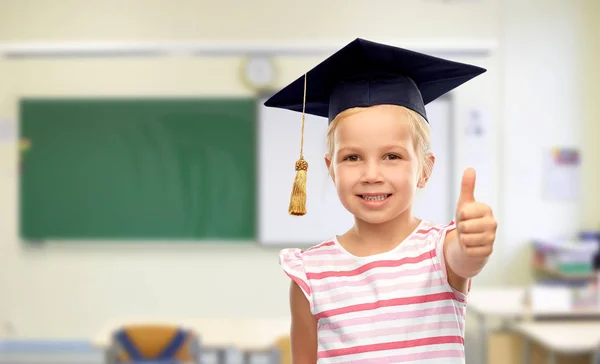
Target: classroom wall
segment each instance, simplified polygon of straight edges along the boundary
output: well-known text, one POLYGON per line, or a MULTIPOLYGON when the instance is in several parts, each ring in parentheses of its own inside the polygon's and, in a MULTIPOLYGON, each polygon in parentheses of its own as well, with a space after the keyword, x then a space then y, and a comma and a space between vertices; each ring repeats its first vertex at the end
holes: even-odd
MULTIPOLYGON (((523 280, 523 275, 511 273, 519 265, 507 268, 524 245, 540 226, 549 233, 561 233, 579 227, 580 220, 591 226, 598 215, 598 204, 547 204, 534 194, 526 195, 519 186, 539 187, 539 149, 548 145, 577 143, 579 134, 587 135, 587 176, 600 182, 599 174, 590 165, 599 165, 599 153, 589 135, 598 132, 597 125, 580 120, 598 115, 598 105, 587 104, 589 114, 583 115, 584 95, 598 91, 598 83, 585 83, 579 71, 592 69, 592 63, 578 65, 582 39, 591 44, 590 30, 579 25, 584 12, 583 0, 566 2, 528 1, 529 7, 517 1, 384 1, 374 8, 363 2, 309 0, 299 3, 272 1, 236 2, 232 12, 228 2, 169 1, 124 1, 83 2, 63 0, 46 3, 25 0, 0 1, 0 42, 126 40, 244 39, 256 40, 380 38, 384 39, 497 41, 499 46, 485 60, 465 59, 479 63, 491 71, 480 81, 458 93, 457 116, 463 118, 474 105, 483 107, 497 136, 491 144, 488 184, 478 187, 478 196, 495 206, 501 225, 496 256, 474 286, 523 280), (558 131, 541 133, 546 122, 556 126, 558 131), (541 83, 551 81, 559 71, 561 84, 541 83), (427 14, 427 21, 416 15, 427 14), (560 216, 560 223, 550 220, 560 216)), ((130 245, 126 246, 57 243, 37 248, 24 246, 17 240, 17 155, 13 144, 0 143, 0 280, 0 335, 27 338, 89 338, 111 318, 154 315, 201 316, 287 316, 287 280, 277 265, 277 250, 251 246, 130 245)), ((59 60, 0 60, 0 118, 15 119, 18 96, 131 94, 196 94, 249 95, 239 77, 240 58, 229 57, 216 59, 195 59, 127 60, 117 59, 59 60)), ((305 58, 279 57, 276 61, 281 73, 277 80, 281 86, 320 60, 320 56, 305 58)), ((459 166, 465 167, 464 151, 457 131, 459 166)), ((588 183, 585 193, 600 203, 597 192, 588 183)))
POLYGON ((596 186, 600 180, 600 159, 598 117, 599 106, 596 100, 600 92, 599 83, 590 77, 595 71, 600 43, 598 39, 598 25, 592 24, 591 14, 598 14, 599 4, 596 0, 573 1, 569 2, 537 0, 533 1, 505 0, 503 4, 501 35, 503 58, 503 150, 499 151, 502 169, 501 203, 503 212, 502 230, 506 270, 503 277, 509 283, 524 284, 531 280, 529 241, 533 238, 573 238, 579 229, 600 229, 600 194, 596 186), (542 197, 544 152, 553 147, 579 147, 583 156, 581 192, 581 199, 576 201, 550 201, 542 197))
POLYGON ((600 145, 598 141, 600 137, 600 105, 598 101, 600 97, 600 74, 597 70, 600 63, 600 24, 597 20, 597 16, 600 12, 600 2, 596 0, 587 0, 583 20, 586 38, 582 48, 584 56, 581 61, 582 67, 581 77, 583 78, 582 95, 582 100, 585 106, 582 111, 582 119, 585 131, 583 138, 584 153, 588 161, 583 170, 582 176, 583 190, 588 197, 582 201, 582 216, 583 220, 582 227, 587 228, 600 228, 600 190, 598 186, 600 182, 600 174, 599 170, 600 162, 600 145))

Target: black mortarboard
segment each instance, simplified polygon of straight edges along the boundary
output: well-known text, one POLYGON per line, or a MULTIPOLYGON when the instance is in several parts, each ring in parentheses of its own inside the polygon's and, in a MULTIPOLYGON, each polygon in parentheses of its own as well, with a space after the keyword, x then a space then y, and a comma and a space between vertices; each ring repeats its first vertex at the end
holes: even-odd
MULTIPOLYGON (((473 78, 485 72, 483 68, 436 57, 401 48, 357 38, 268 99, 265 106, 302 112, 302 124, 305 113, 328 118, 330 123, 340 112, 350 108, 387 104, 403 106, 420 114, 427 120, 425 105, 473 78)), ((307 164, 303 158, 301 145, 300 159, 296 164, 297 175, 290 205, 290 213, 296 215, 304 215, 305 194, 302 180, 305 176, 307 164)))
POLYGON ((417 112, 426 118, 425 105, 471 79, 485 72, 484 68, 439 58, 405 49, 357 38, 271 97, 265 102, 265 106, 286 109, 299 112, 303 111, 304 76, 307 80, 305 112, 312 115, 327 117, 330 123, 340 112, 353 107, 365 107, 382 104, 388 104, 404 106, 417 112))

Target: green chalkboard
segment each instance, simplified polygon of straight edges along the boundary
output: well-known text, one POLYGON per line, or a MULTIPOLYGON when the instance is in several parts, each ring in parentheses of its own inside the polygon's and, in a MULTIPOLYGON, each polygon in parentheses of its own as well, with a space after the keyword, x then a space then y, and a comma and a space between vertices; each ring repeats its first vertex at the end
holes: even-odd
POLYGON ((20 195, 20 234, 25 240, 72 239, 86 240, 91 239, 114 240, 129 239, 247 241, 255 238, 256 222, 256 187, 257 103, 255 99, 170 99, 25 99, 20 101, 20 138, 31 146, 21 154, 20 195))

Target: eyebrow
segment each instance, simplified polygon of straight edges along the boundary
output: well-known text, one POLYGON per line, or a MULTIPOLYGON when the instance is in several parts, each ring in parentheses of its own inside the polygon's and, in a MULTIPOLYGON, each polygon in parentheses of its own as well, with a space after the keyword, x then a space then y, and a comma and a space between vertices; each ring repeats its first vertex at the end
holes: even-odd
MULTIPOLYGON (((406 152, 408 152, 407 148, 401 145, 386 145, 380 148, 386 150, 395 149, 400 149, 406 152)), ((360 149, 359 147, 349 146, 345 147, 343 147, 338 150, 339 153, 343 153, 355 151, 359 151, 360 149)))
POLYGON ((383 149, 396 149, 396 148, 404 150, 406 152, 408 152, 408 149, 405 147, 401 145, 387 145, 382 148, 383 149))

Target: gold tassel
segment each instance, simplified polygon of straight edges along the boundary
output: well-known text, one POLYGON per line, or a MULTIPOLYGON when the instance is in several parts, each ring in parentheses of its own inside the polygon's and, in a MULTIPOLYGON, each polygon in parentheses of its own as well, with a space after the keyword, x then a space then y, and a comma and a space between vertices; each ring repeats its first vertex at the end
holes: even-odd
POLYGON ((288 212, 292 215, 301 216, 306 214, 306 198, 307 200, 306 185, 308 164, 303 155, 304 128, 305 118, 306 90, 306 73, 304 76, 304 92, 302 118, 301 135, 300 157, 295 164, 296 175, 293 186, 288 212))
POLYGON ((301 216, 306 214, 306 184, 308 164, 302 157, 295 163, 296 175, 293 186, 289 207, 289 214, 297 216, 301 216))

